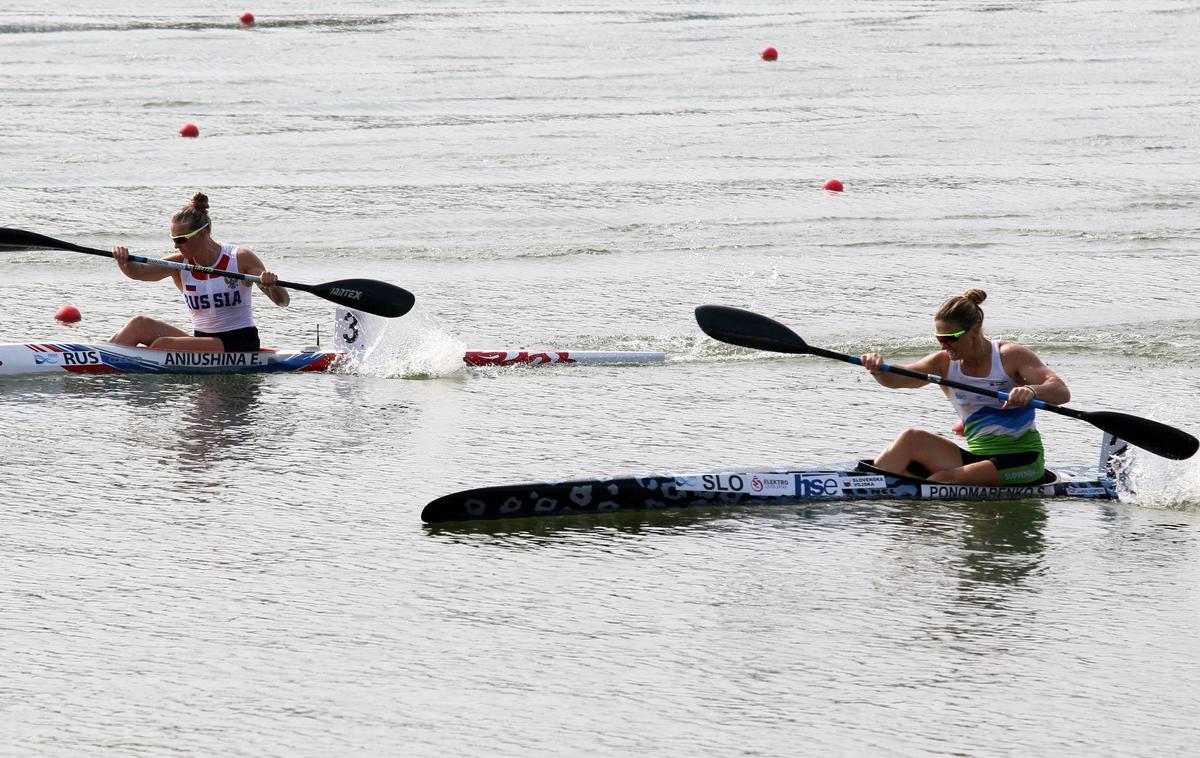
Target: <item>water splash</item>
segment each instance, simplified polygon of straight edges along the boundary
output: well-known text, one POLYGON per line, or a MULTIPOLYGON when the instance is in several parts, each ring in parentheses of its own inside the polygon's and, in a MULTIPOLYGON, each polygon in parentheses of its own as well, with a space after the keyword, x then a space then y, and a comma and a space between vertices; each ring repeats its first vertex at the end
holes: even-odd
POLYGON ((1129 452, 1114 460, 1114 472, 1119 484, 1118 491, 1122 501, 1140 506, 1176 510, 1200 511, 1200 457, 1184 461, 1172 461, 1132 447, 1129 452))
POLYGON ((464 343, 447 331, 437 319, 417 307, 403 318, 389 319, 354 311, 354 324, 349 327, 343 319, 339 319, 338 342, 344 342, 348 330, 353 333, 353 341, 341 346, 347 351, 348 359, 343 365, 344 372, 383 378, 424 378, 448 376, 463 371, 464 343))

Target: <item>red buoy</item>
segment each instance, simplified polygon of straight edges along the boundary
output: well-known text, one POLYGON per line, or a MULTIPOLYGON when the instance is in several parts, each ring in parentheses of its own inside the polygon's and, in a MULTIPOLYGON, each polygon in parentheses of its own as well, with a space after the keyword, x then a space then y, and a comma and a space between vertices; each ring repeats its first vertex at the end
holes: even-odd
POLYGON ((255 25, 255 18, 253 13, 249 11, 245 11, 239 18, 242 25, 247 27, 255 25))
POLYGON ((778 57, 778 51, 773 47, 766 47, 761 53, 761 58, 765 61, 776 61, 778 57))
POLYGON ((195 138, 199 136, 199 128, 194 124, 190 123, 186 123, 179 129, 179 134, 184 137, 191 138, 195 138))
POLYGON ((844 188, 843 183, 837 179, 829 179, 822 185, 824 190, 836 192, 842 192, 844 188))
POLYGON ((962 436, 964 435, 964 425, 962 421, 958 421, 953 427, 952 430, 954 434, 962 436))
POLYGON ((75 306, 67 304, 60 307, 55 314, 55 319, 65 323, 73 323, 81 320, 81 313, 75 306))

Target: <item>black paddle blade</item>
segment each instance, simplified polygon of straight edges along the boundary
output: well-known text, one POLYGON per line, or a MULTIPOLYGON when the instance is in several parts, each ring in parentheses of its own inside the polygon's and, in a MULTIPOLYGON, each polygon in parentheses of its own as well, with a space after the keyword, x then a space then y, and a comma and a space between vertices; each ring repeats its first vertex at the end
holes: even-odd
POLYGON ((0 228, 0 246, 8 248, 34 248, 57 249, 101 255, 111 255, 111 252, 84 247, 36 233, 14 228, 0 228))
POLYGON ((1182 460, 1192 457, 1200 447, 1200 440, 1181 430, 1162 423, 1122 413, 1105 411, 1085 412, 1079 417, 1104 431, 1113 434, 1135 446, 1169 459, 1182 460))
POLYGON ((699 326, 704 333, 716 340, 743 347, 776 352, 802 354, 809 353, 810 349, 801 337, 784 325, 767 317, 748 311, 727 306, 703 305, 695 308, 695 317, 699 326))
POLYGON ((415 304, 415 296, 410 292, 398 286, 385 282, 367 279, 348 279, 310 286, 279 283, 288 286, 303 289, 327 300, 354 309, 389 318, 394 318, 402 316, 409 312, 415 304))

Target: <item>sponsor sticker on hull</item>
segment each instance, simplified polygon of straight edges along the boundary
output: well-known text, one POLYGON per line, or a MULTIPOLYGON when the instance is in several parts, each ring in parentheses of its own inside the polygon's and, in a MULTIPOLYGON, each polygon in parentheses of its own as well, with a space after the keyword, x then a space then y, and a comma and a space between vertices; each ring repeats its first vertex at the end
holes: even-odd
POLYGON ((870 474, 872 475, 844 475, 842 478, 842 485, 843 489, 884 489, 888 486, 885 477, 881 475, 870 474))
POLYGON ((464 356, 464 363, 473 366, 507 366, 523 364, 540 365, 556 363, 576 363, 566 351, 543 352, 513 351, 468 351, 464 356))
POLYGON ((842 478, 838 473, 831 472, 827 473, 813 473, 796 475, 796 487, 798 496, 805 498, 818 498, 839 497, 843 496, 842 485, 842 478))
POLYGON ((849 490, 875 490, 884 489, 888 486, 884 476, 869 474, 860 475, 834 471, 826 472, 792 473, 748 473, 714 474, 676 478, 677 488, 682 491, 722 493, 738 493, 762 497, 841 498, 849 490))
POLYGON ((1068 485, 1065 489, 1067 496, 1090 497, 1105 497, 1112 496, 1112 493, 1106 488, 1102 486, 1092 485, 1068 485))
POLYGON ((790 497, 796 494, 795 482, 792 475, 768 473, 730 473, 680 477, 675 478, 676 488, 681 491, 723 493, 738 493, 764 497, 790 497))

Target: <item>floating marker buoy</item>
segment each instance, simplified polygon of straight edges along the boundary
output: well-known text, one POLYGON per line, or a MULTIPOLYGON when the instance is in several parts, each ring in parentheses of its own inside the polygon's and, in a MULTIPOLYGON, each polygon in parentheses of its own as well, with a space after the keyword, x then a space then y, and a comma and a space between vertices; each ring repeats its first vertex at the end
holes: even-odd
POLYGON ((255 17, 253 13, 249 11, 245 11, 239 18, 242 25, 247 27, 255 25, 255 17))
POLYGON ((180 128, 179 133, 182 137, 195 138, 199 136, 199 128, 194 124, 190 123, 186 123, 180 128))
POLYGON ((962 421, 958 421, 952 428, 953 433, 957 435, 964 436, 964 426, 962 421))
POLYGON ((822 188, 827 191, 842 192, 844 188, 843 183, 837 179, 829 179, 824 184, 822 188))
POLYGON ((81 320, 81 313, 75 306, 67 304, 60 307, 55 314, 54 318, 59 321, 66 323, 73 323, 81 320))
POLYGON ((778 51, 773 47, 766 47, 761 53, 761 58, 765 61, 775 61, 778 57, 778 51))

